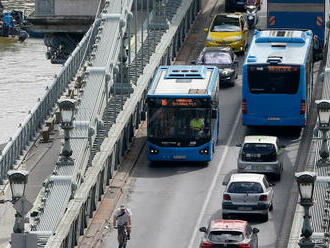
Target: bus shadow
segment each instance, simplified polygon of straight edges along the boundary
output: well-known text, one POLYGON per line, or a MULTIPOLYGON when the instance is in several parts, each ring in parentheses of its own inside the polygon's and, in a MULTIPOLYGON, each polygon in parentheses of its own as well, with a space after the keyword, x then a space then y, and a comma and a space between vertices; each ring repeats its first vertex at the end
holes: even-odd
POLYGON ((287 139, 297 139, 300 137, 302 129, 301 127, 268 127, 264 126, 266 127, 248 127, 246 131, 246 135, 264 135, 271 136, 284 137, 287 139))

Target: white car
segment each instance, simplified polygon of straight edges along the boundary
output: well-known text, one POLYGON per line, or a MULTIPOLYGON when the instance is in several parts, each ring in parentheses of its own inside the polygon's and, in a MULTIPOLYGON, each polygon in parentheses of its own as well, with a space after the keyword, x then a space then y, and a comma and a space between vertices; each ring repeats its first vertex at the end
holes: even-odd
POLYGON ((241 147, 238 158, 237 167, 238 173, 256 173, 271 174, 275 175, 276 179, 280 180, 283 169, 283 162, 284 146, 279 146, 279 139, 274 136, 246 136, 242 145, 237 145, 241 147))
POLYGON ((242 174, 232 174, 227 185, 223 195, 222 207, 222 211, 223 219, 227 218, 231 214, 255 214, 262 215, 264 221, 268 221, 268 214, 273 208, 273 201, 274 191, 272 186, 267 180, 266 176, 263 174, 246 173, 242 174))

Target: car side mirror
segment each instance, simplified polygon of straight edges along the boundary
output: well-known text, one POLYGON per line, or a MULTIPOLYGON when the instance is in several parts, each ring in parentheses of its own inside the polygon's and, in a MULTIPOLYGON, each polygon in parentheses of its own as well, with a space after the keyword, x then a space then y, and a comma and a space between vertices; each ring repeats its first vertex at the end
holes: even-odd
POLYGON ((248 32, 248 28, 246 27, 244 27, 243 31, 246 32, 248 32))
POLYGON ((209 32, 209 29, 208 28, 204 28, 204 32, 209 32))
POLYGON ((253 228, 253 233, 258 233, 259 231, 259 229, 257 228, 253 228))
POLYGON ((190 64, 195 65, 196 65, 196 61, 191 61, 190 64))
POLYGON ((242 147, 242 144, 236 144, 236 147, 242 147))
POLYGON ((234 60, 234 64, 238 64, 238 60, 234 60))
POLYGON ((212 109, 212 119, 216 119, 217 117, 217 110, 216 109, 212 109))
POLYGON ((283 145, 279 145, 279 148, 285 148, 287 146, 283 145))
POLYGON ((272 187, 276 185, 273 183, 269 183, 269 187, 270 186, 272 187))
POLYGON ((207 232, 206 227, 200 227, 199 230, 201 232, 205 232, 206 233, 207 232))

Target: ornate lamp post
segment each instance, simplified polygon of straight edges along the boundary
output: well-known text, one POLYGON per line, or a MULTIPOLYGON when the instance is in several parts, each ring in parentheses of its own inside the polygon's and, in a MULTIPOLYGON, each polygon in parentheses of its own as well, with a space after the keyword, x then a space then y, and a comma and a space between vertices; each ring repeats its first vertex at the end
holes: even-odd
POLYGON ((320 131, 322 132, 322 141, 321 148, 319 152, 321 159, 317 161, 316 165, 319 166, 329 166, 330 164, 328 159, 329 155, 329 150, 327 142, 327 133, 330 129, 330 100, 316 100, 315 102, 317 106, 318 121, 318 125, 314 131, 314 135, 317 136, 319 130, 320 131))
POLYGON ((306 172, 300 172, 295 174, 296 179, 298 186, 300 197, 300 205, 305 208, 304 209, 304 220, 302 230, 302 237, 299 242, 298 244, 300 248, 314 248, 315 244, 311 238, 313 231, 310 220, 309 208, 313 205, 313 201, 314 185, 316 178, 316 174, 313 172, 304 171, 306 172))
POLYGON ((19 211, 21 207, 24 208, 24 204, 26 200, 24 197, 26 185, 28 180, 28 171, 11 170, 7 173, 9 181, 12 194, 12 201, 10 201, 14 204, 14 208, 17 203, 17 207, 19 204, 19 210, 16 209, 17 211, 15 215, 15 222, 14 227, 13 229, 14 233, 24 233, 24 215, 23 211, 19 211))
POLYGON ((71 160, 70 156, 72 155, 72 151, 70 143, 70 131, 73 127, 73 123, 75 107, 75 100, 71 99, 60 99, 58 103, 60 111, 61 111, 61 127, 64 131, 64 144, 61 153, 62 157, 61 160, 71 160))

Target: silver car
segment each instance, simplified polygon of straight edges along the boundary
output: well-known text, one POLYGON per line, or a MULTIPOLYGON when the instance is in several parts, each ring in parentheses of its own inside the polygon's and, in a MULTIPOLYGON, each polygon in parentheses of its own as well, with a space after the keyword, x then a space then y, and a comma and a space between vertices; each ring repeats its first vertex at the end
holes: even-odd
POLYGON ((242 145, 237 145, 241 147, 238 158, 237 167, 237 171, 240 173, 248 172, 246 173, 258 173, 271 174, 275 175, 276 179, 280 180, 283 169, 283 162, 284 146, 280 146, 278 138, 274 136, 246 136, 242 145))
POLYGON ((268 214, 273 208, 273 198, 274 192, 271 184, 267 180, 266 176, 262 174, 245 173, 243 174, 232 174, 227 185, 225 190, 223 194, 222 209, 223 219, 227 218, 231 214, 257 214, 262 215, 264 221, 268 221, 268 214))

